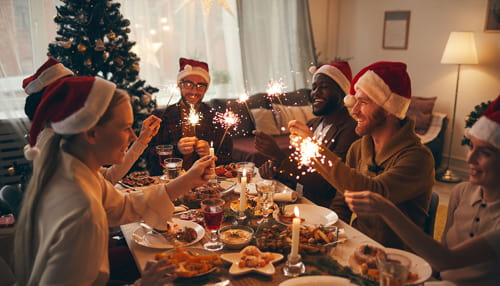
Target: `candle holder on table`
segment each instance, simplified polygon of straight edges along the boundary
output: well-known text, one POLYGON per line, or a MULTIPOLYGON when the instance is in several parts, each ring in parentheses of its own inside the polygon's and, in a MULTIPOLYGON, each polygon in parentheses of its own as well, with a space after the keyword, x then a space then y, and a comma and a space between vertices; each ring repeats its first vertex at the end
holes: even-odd
POLYGON ((300 275, 300 274, 304 274, 306 270, 304 263, 302 262, 301 255, 299 254, 295 255, 289 254, 285 265, 282 270, 285 277, 296 277, 300 275))

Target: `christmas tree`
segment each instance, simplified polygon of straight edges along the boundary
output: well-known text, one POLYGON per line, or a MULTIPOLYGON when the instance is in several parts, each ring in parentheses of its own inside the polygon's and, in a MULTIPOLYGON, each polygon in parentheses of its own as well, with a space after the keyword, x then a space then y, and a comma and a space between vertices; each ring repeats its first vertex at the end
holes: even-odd
MULTIPOLYGON (((119 10, 121 3, 115 3, 111 0, 62 0, 63 5, 56 7, 57 14, 54 20, 58 26, 57 35, 54 42, 49 44, 48 55, 53 57, 70 69, 78 76, 100 76, 115 83, 119 88, 127 90, 130 94, 134 113, 134 128, 138 133, 144 119, 156 108, 156 102, 152 97, 153 93, 158 92, 157 88, 149 86, 144 86, 145 81, 138 78, 140 69, 139 64, 140 58, 130 50, 136 44, 128 39, 130 21, 123 18, 119 10)), ((144 160, 140 159, 139 165, 144 164, 144 160)))
POLYGON ((140 58, 130 50, 136 44, 128 39, 130 21, 123 18, 119 11, 121 4, 106 0, 63 0, 64 5, 57 7, 57 15, 54 20, 59 26, 54 43, 49 44, 49 54, 73 71, 76 75, 89 76, 100 76, 115 83, 120 88, 127 90, 131 96, 138 129, 142 121, 156 108, 156 104, 151 95, 159 90, 150 86, 144 87, 145 81, 139 79, 139 64, 140 58))

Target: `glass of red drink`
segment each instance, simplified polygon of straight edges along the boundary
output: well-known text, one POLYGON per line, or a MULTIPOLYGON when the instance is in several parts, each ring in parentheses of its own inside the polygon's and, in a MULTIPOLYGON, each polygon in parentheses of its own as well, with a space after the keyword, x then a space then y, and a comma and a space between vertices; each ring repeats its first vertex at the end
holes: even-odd
POLYGON ((204 244, 204 249, 211 251, 217 251, 222 249, 224 245, 218 238, 217 231, 220 227, 223 219, 224 213, 224 207, 225 201, 219 198, 209 198, 201 201, 201 210, 204 216, 205 227, 210 231, 210 241, 204 244))
POLYGON ((163 173, 164 173, 160 178, 162 180, 167 180, 168 178, 166 174, 165 173, 166 172, 165 167, 165 159, 172 158, 173 150, 173 145, 158 145, 154 147, 158 156, 159 162, 163 169, 163 173))

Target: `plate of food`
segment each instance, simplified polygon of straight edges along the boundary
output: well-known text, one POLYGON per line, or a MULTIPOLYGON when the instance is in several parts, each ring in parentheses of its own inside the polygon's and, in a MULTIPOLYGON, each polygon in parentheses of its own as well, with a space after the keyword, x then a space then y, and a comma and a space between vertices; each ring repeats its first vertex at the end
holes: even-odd
POLYGON ((328 286, 332 285, 341 286, 355 286, 356 284, 350 282, 350 280, 346 278, 334 276, 324 275, 312 275, 308 276, 298 277, 286 280, 278 285, 281 286, 307 286, 311 285, 320 286, 328 286))
POLYGON ((222 264, 222 262, 218 255, 204 249, 196 248, 178 248, 170 250, 155 255, 155 260, 161 260, 166 258, 169 264, 174 264, 178 267, 175 270, 175 274, 180 278, 189 278, 203 276, 216 270, 218 266, 222 264))
POLYGON ((137 187, 141 187, 159 183, 158 182, 158 180, 154 177, 149 176, 149 173, 145 171, 134 171, 136 172, 132 172, 119 181, 119 183, 124 185, 124 186, 132 188, 137 187))
POLYGON ((217 196, 224 196, 231 192, 235 187, 236 183, 232 181, 223 179, 217 179, 217 185, 210 182, 202 185, 193 189, 187 193, 181 196, 180 201, 184 204, 190 208, 199 208, 201 200, 212 197, 217 196))
MULTIPOLYGON (((253 197, 249 197, 246 204, 246 209, 250 208, 253 212, 253 216, 258 217, 263 216, 262 210, 259 206, 258 208, 258 203, 257 198, 253 197)), ((230 203, 230 209, 235 212, 239 212, 240 203, 240 199, 235 199, 237 200, 232 200, 230 203)), ((270 212, 273 212, 278 209, 278 206, 275 202, 270 208, 270 212)))
POLYGON ((197 242, 203 238, 205 234, 205 229, 200 225, 191 221, 174 218, 173 221, 168 223, 168 229, 166 234, 164 235, 141 226, 135 229, 132 235, 133 242, 145 247, 159 249, 164 249, 176 247, 182 247, 191 245, 197 242))
POLYGON ((297 207, 299 211, 299 216, 301 219, 303 225, 312 226, 320 225, 327 226, 335 224, 338 220, 338 215, 333 211, 327 208, 311 204, 292 204, 284 206, 283 211, 273 213, 274 218, 278 221, 284 224, 291 224, 295 216, 294 212, 294 208, 297 207))
POLYGON ((402 250, 391 248, 381 248, 368 244, 364 244, 357 248, 350 257, 349 262, 353 272, 364 275, 373 280, 378 281, 379 273, 376 264, 376 257, 379 255, 384 255, 390 253, 398 254, 409 258, 411 262, 410 270, 408 276, 407 284, 413 285, 414 284, 420 284, 429 279, 432 274, 432 268, 424 259, 412 253, 402 250))
POLYGON ((233 253, 227 253, 221 254, 221 258, 226 261, 232 263, 232 264, 228 272, 232 275, 239 275, 251 272, 256 272, 267 275, 272 275, 276 272, 273 264, 283 259, 283 255, 278 253, 265 252, 261 252, 256 246, 251 246, 246 247, 239 252, 233 253))

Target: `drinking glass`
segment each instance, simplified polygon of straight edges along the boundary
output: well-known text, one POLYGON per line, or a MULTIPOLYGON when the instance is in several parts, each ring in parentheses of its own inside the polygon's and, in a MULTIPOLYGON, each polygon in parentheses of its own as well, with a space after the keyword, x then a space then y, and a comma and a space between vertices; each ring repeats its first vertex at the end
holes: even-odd
POLYGON ((259 222, 262 223, 267 222, 269 214, 274 202, 273 197, 275 190, 275 182, 272 180, 262 180, 255 183, 258 196, 257 201, 260 205, 263 216, 263 219, 259 222))
POLYGON ((201 201, 201 210, 204 216, 205 226, 210 232, 210 241, 204 244, 204 249, 211 251, 217 251, 223 249, 223 244, 218 238, 217 231, 220 227, 223 219, 225 201, 219 198, 209 198, 201 201))
POLYGON ((382 256, 378 256, 376 260, 378 271, 379 269, 379 282, 381 286, 401 286, 405 285, 408 277, 409 269, 411 265, 410 259, 406 256, 394 253, 388 253, 386 257, 382 256))
POLYGON ((182 158, 168 158, 164 160, 164 174, 166 175, 166 179, 172 180, 179 176, 182 168, 183 160, 182 158))
POLYGON ((241 178, 244 170, 245 170, 247 179, 247 183, 250 183, 253 177, 255 169, 255 163, 251 162, 238 162, 237 164, 236 162, 237 175, 238 183, 241 184, 241 178))
POLYGON ((164 164, 165 159, 170 158, 172 157, 173 151, 173 145, 158 145, 154 147, 156 148, 155 149, 159 159, 159 162, 163 169, 163 173, 164 173, 160 178, 161 180, 165 180, 168 178, 167 177, 165 173, 165 162, 164 164))

